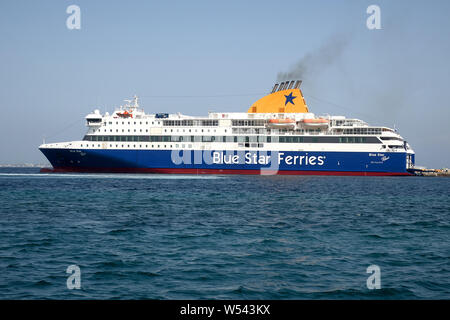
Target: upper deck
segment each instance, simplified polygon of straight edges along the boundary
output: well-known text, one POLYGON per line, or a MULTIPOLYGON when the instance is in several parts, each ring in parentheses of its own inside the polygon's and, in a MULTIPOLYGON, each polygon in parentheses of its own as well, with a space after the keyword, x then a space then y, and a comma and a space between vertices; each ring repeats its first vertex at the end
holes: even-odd
POLYGON ((58 144, 65 147, 122 148, 170 148, 174 147, 207 149, 216 148, 240 149, 245 148, 276 149, 287 148, 304 150, 318 148, 325 150, 354 150, 404 151, 408 145, 396 131, 388 127, 372 126, 359 119, 348 119, 343 116, 317 116, 309 110, 299 88, 301 81, 288 81, 280 84, 276 84, 268 95, 258 100, 245 112, 210 112, 204 117, 191 116, 178 113, 174 114, 164 113, 147 113, 140 107, 136 96, 118 108, 111 114, 107 113, 103 114, 96 110, 86 116, 87 132, 82 141, 58 144), (89 142, 103 142, 98 144, 89 142), (158 142, 169 142, 164 144, 158 142))

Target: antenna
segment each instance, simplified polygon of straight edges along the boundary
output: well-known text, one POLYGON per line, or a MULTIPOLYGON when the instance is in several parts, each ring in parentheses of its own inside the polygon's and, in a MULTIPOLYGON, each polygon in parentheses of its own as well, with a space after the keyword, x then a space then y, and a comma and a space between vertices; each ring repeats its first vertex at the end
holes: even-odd
POLYGON ((139 106, 138 101, 139 99, 136 94, 135 94, 133 98, 133 107, 137 109, 139 106))
POLYGON ((131 100, 126 99, 124 100, 126 103, 125 107, 132 109, 136 109, 140 106, 138 104, 138 99, 137 95, 134 95, 133 99, 131 100))

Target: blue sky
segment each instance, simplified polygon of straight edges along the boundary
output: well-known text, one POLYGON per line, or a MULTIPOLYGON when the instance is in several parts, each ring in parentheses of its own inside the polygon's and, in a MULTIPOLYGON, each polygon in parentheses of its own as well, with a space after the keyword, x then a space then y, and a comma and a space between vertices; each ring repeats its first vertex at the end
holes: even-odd
POLYGON ((209 111, 245 111, 256 100, 270 90, 280 72, 287 72, 306 56, 313 57, 302 87, 311 112, 361 118, 369 123, 396 127, 415 149, 417 164, 432 167, 450 166, 449 138, 450 64, 447 59, 450 46, 450 1, 282 1, 41 1, 0 1, 0 92, 2 116, 0 122, 0 163, 44 163, 45 159, 37 149, 44 136, 48 142, 80 139, 85 131, 84 116, 95 108, 110 112, 124 100, 137 93, 146 112, 179 112, 195 115, 205 115, 209 111), (66 7, 76 3, 81 9, 81 30, 66 29, 66 7), (381 30, 367 30, 367 6, 377 4, 381 9, 381 30), (323 61, 323 48, 332 52, 330 61, 323 61), (333 47, 336 41, 343 43, 338 51, 333 47))

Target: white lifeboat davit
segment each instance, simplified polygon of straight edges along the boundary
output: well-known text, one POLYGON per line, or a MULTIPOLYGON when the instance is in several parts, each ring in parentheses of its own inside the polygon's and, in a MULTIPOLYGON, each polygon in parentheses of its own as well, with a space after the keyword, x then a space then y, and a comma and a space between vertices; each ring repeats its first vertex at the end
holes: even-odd
POLYGON ((294 128, 295 126, 296 125, 294 120, 292 119, 270 119, 268 123, 269 128, 270 127, 277 128, 294 128))
POLYGON ((318 128, 328 127, 329 123, 329 120, 320 118, 318 119, 304 119, 300 121, 305 127, 309 127, 318 128))

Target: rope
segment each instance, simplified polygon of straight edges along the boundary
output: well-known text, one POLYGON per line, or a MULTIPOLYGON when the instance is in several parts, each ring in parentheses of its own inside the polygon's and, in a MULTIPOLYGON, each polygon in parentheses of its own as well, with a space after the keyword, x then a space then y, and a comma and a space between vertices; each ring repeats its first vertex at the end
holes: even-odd
POLYGON ((141 97, 148 98, 212 98, 229 97, 233 97, 254 96, 260 96, 265 94, 263 93, 256 93, 252 94, 229 94, 209 95, 153 95, 143 96, 141 97))
POLYGON ((309 95, 304 95, 307 97, 317 101, 320 102, 324 103, 329 104, 338 108, 339 108, 353 112, 360 115, 368 118, 372 120, 376 120, 374 116, 372 115, 370 115, 356 111, 352 108, 345 107, 343 106, 327 100, 319 98, 309 95))
POLYGON ((80 122, 80 121, 78 118, 77 120, 64 127, 64 128, 59 130, 48 136, 43 137, 46 139, 52 138, 60 134, 73 127, 75 124, 80 122))

